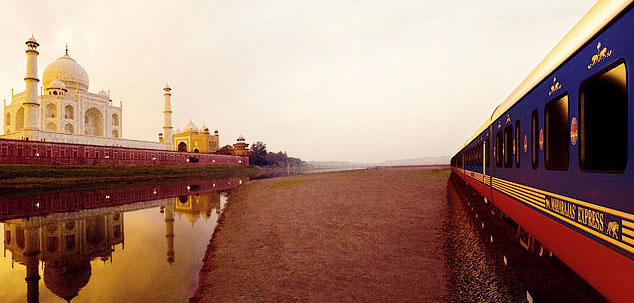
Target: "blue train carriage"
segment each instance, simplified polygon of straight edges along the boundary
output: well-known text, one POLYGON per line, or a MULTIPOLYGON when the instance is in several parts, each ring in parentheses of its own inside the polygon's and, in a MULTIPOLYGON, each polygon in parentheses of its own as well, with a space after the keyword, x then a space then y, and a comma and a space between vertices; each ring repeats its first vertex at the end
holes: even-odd
POLYGON ((634 277, 634 154, 634 117, 632 74, 634 61, 634 41, 631 37, 634 27, 634 14, 632 1, 599 1, 505 101, 496 108, 492 115, 451 159, 452 170, 486 198, 491 201, 600 292, 609 300, 615 302, 633 302, 634 292, 631 282, 634 277))

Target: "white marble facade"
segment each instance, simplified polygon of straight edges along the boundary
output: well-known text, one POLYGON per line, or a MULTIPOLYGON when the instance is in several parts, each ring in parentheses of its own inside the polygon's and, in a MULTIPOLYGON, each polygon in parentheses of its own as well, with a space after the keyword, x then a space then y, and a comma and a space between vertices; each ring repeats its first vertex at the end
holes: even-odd
POLYGON ((171 148, 164 143, 122 139, 122 106, 113 105, 108 92, 102 91, 95 93, 89 92, 89 80, 88 75, 81 65, 69 56, 67 48, 65 54, 48 65, 44 70, 41 83, 37 75, 37 57, 39 53, 37 49, 39 45, 32 36, 27 42, 27 74, 25 78, 26 88, 24 92, 13 94, 9 104, 4 103, 4 133, 0 138, 88 144, 159 149, 166 149, 171 148), (34 87, 41 84, 39 91, 34 94, 34 87))

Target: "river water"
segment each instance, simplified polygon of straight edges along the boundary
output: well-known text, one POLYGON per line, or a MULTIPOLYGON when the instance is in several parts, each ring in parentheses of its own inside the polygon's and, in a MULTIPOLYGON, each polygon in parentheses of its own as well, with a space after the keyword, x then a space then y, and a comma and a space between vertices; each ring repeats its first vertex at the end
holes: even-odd
POLYGON ((248 180, 244 177, 194 181, 156 185, 147 185, 100 189, 90 191, 53 193, 34 196, 0 197, 0 240, 3 244, 3 254, 0 260, 0 302, 65 302, 69 300, 85 302, 186 302, 195 289, 203 257, 219 216, 226 203, 227 192, 248 180))

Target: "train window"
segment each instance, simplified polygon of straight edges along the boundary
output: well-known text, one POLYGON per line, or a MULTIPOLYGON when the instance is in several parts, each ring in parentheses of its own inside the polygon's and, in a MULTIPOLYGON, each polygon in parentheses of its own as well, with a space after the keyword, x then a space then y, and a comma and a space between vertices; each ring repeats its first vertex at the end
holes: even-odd
POLYGON ((514 150, 515 154, 515 167, 518 168, 520 167, 520 156, 521 152, 520 145, 521 147, 520 141, 521 143, 520 132, 520 121, 518 120, 516 121, 515 130, 515 146, 514 150))
POLYGON ((504 148, 503 146, 504 167, 508 168, 512 167, 513 151, 512 153, 513 145, 513 127, 514 126, 510 125, 504 129, 504 148))
POLYGON ((628 145, 627 129, 628 125, 628 114, 626 83, 626 70, 625 63, 621 62, 583 82, 580 89, 579 140, 580 165, 582 170, 589 171, 616 172, 623 172, 626 166, 628 145))
POLYGON ((537 169, 539 164, 539 126, 538 111, 534 110, 531 115, 531 160, 533 169, 537 169))
POLYGON ((502 155, 503 153, 502 131, 498 131, 498 132, 496 136, 496 143, 494 155, 496 159, 496 166, 501 168, 503 161, 502 155))
POLYGON ((481 167, 483 163, 482 162, 483 158, 483 154, 482 143, 479 143, 478 145, 477 152, 478 166, 480 166, 481 167))
POLYGON ((490 152, 491 148, 490 144, 490 140, 488 137, 485 142, 486 142, 486 145, 484 146, 485 150, 484 154, 485 158, 485 163, 484 163, 488 171, 488 167, 490 167, 490 152))
POLYGON ((544 145, 545 157, 545 166, 547 170, 567 170, 569 165, 569 149, 568 96, 567 94, 557 99, 548 102, 545 107, 544 145))

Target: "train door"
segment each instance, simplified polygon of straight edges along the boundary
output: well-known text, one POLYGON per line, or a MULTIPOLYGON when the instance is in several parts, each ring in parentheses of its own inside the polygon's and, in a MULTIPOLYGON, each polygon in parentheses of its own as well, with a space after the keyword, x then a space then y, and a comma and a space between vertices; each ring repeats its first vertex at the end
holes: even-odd
POLYGON ((493 175, 491 162, 492 162, 494 157, 490 156, 494 154, 490 151, 492 151, 493 147, 491 143, 492 141, 492 126, 489 126, 489 130, 484 141, 485 142, 484 155, 483 154, 485 164, 486 172, 484 175, 484 182, 487 187, 487 195, 484 195, 490 200, 492 200, 492 188, 491 184, 493 175))
POLYGON ((486 176, 487 170, 486 166, 488 163, 486 162, 488 162, 486 158, 486 152, 487 144, 485 139, 482 144, 483 144, 482 155, 482 160, 483 158, 482 165, 482 172, 484 176, 486 176))

